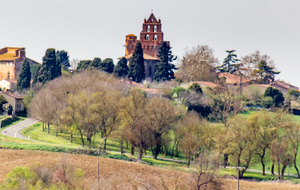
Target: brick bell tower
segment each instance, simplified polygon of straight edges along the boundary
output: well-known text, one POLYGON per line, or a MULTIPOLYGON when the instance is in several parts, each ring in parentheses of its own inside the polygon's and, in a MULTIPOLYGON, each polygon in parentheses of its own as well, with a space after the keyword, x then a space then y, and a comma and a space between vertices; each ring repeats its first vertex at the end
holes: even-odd
POLYGON ((145 63, 145 72, 146 78, 151 78, 152 80, 155 72, 155 64, 159 61, 158 54, 159 49, 161 44, 164 42, 163 39, 164 35, 162 31, 162 27, 161 20, 157 20, 153 13, 152 12, 148 19, 144 19, 143 25, 142 26, 142 30, 140 33, 140 38, 138 41, 136 36, 134 34, 130 34, 126 36, 125 47, 125 56, 124 56, 128 61, 130 57, 131 57, 137 43, 140 42, 142 45, 144 55, 145 63))

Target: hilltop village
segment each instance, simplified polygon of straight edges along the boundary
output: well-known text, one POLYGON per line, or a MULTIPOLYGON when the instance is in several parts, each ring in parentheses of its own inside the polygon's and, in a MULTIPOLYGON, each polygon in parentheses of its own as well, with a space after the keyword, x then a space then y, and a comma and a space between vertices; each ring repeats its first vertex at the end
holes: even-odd
POLYGON ((91 57, 84 60, 69 60, 68 50, 47 49, 41 63, 26 57, 26 47, 3 47, 0 51, 0 106, 1 120, 0 151, 19 165, 9 164, 0 175, 0 189, 143 189, 231 189, 239 179, 245 179, 240 182, 242 187, 256 186, 261 189, 274 189, 270 184, 246 181, 250 179, 258 181, 276 180, 277 187, 282 188, 295 189, 300 177, 298 152, 300 140, 299 124, 300 116, 299 88, 276 78, 280 73, 271 57, 262 53, 258 50, 242 57, 237 54, 238 50, 224 50, 228 55, 220 60, 214 56, 214 50, 208 45, 200 45, 187 49, 180 61, 172 52, 172 41, 164 41, 169 37, 163 33, 163 21, 152 14, 141 23, 142 29, 138 37, 134 34, 125 35, 125 54, 119 56, 117 64, 110 58, 91 57), (29 167, 31 160, 42 162, 29 167), (63 155, 69 159, 57 161, 59 156, 63 155), (29 159, 18 159, 24 155, 29 159), (280 182, 288 179, 289 184, 280 182), (52 163, 50 159, 58 162, 52 163))

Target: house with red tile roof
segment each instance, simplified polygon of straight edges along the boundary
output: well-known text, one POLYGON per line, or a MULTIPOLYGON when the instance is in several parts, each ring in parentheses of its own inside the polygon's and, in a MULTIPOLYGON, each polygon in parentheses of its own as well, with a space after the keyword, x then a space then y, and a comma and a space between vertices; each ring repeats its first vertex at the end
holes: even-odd
POLYGON ((218 77, 220 78, 224 77, 226 80, 226 84, 232 85, 234 86, 238 86, 240 85, 245 86, 249 85, 251 81, 250 80, 245 78, 246 77, 241 76, 228 73, 218 73, 218 77))

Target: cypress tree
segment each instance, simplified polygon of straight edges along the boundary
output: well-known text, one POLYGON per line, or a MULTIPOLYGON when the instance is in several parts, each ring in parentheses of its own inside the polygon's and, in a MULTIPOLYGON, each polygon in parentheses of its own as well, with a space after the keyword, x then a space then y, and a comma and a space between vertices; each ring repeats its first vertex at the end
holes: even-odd
POLYGON ((174 71, 172 70, 177 70, 177 69, 174 64, 170 63, 177 59, 172 54, 172 53, 170 45, 166 42, 163 42, 159 50, 159 54, 158 56, 160 60, 156 65, 156 71, 154 77, 155 80, 158 81, 164 81, 174 79, 174 71))
POLYGON ((17 81, 17 89, 20 91, 27 88, 30 88, 31 74, 30 69, 30 65, 27 58, 24 61, 24 63, 22 65, 18 80, 17 81))
POLYGON ((129 69, 127 65, 127 59, 123 57, 123 58, 119 60, 117 64, 114 68, 114 75, 118 77, 126 77, 128 74, 129 69))
POLYGON ((129 77, 132 77, 133 81, 137 82, 141 82, 145 77, 145 68, 144 64, 143 51, 142 46, 140 42, 138 42, 135 47, 135 49, 132 56, 130 60, 129 67, 129 77))
POLYGON ((50 48, 48 49, 47 49, 44 57, 43 58, 43 63, 41 69, 40 69, 38 74, 37 81, 43 84, 44 84, 48 81, 50 81, 57 77, 61 75, 61 70, 60 61, 56 59, 56 55, 55 50, 56 49, 50 48))

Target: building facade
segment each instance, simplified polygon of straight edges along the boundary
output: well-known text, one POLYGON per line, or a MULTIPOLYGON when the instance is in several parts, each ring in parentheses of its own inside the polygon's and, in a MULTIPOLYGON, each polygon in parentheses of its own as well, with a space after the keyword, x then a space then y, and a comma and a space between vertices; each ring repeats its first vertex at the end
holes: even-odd
POLYGON ((162 31, 162 27, 161 20, 157 20, 153 13, 152 13, 148 19, 144 19, 143 25, 142 26, 142 30, 140 33, 140 39, 138 40, 136 35, 130 34, 126 36, 125 47, 125 55, 124 57, 128 60, 130 59, 135 49, 136 44, 139 42, 142 44, 143 52, 144 53, 145 75, 146 79, 153 79, 155 72, 155 66, 158 61, 159 61, 158 54, 161 45, 164 41, 164 35, 162 31))
POLYGON ((26 58, 27 58, 30 64, 31 65, 36 64, 40 64, 26 57, 25 49, 26 48, 6 47, 1 49, 0 50, 0 80, 6 79, 9 80, 16 80, 21 70, 22 65, 25 59, 26 58))

